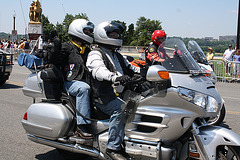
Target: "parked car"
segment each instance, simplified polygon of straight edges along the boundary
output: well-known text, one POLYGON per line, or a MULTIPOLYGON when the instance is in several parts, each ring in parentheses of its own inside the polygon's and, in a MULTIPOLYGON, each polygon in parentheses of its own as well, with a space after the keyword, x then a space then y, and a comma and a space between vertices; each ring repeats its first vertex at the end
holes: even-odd
POLYGON ((8 80, 10 75, 12 71, 13 59, 13 54, 0 49, 0 85, 2 85, 8 80))

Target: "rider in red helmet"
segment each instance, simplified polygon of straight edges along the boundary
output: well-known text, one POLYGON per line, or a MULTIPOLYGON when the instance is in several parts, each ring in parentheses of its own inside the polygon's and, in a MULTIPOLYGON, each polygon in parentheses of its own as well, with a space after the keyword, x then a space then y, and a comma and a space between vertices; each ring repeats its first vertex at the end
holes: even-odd
POLYGON ((148 62, 152 64, 165 61, 166 59, 170 58, 166 53, 165 49, 162 48, 164 47, 163 43, 166 39, 166 33, 164 31, 160 30, 155 30, 152 35, 152 42, 153 42, 148 48, 148 52, 146 56, 148 62), (157 51, 159 47, 159 54, 157 51))

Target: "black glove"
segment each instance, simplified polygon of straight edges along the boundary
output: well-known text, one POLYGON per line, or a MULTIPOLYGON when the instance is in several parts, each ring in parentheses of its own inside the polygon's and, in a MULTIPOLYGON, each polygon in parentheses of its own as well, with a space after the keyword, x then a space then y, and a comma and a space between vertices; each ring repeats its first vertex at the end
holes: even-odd
POLYGON ((117 77, 115 81, 116 82, 120 82, 121 85, 127 85, 125 84, 131 80, 131 78, 127 75, 122 75, 124 76, 117 77))
POLYGON ((58 35, 56 30, 51 30, 50 35, 50 39, 53 41, 55 37, 59 36, 58 35))
POLYGON ((139 74, 134 74, 132 78, 132 80, 143 80, 143 77, 139 74))
POLYGON ((54 46, 54 52, 58 54, 61 52, 62 42, 61 44, 61 39, 57 37, 56 36, 53 40, 54 46))
POLYGON ((152 84, 151 86, 150 82, 146 81, 143 83, 142 84, 142 92, 144 92, 152 88, 152 84))
POLYGON ((38 49, 35 53, 34 55, 40 58, 44 58, 44 50, 42 49, 38 49))

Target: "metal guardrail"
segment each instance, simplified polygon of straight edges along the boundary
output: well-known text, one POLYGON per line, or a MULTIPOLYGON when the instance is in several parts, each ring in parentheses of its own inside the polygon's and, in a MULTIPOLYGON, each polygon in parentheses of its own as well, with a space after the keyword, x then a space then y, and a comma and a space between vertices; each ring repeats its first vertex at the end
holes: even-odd
POLYGON ((218 80, 224 82, 240 82, 240 62, 234 61, 226 61, 216 60, 213 60, 209 61, 209 63, 212 67, 216 75, 218 80))
MULTIPOLYGON (((124 53, 138 53, 136 49, 136 46, 122 46, 121 48, 121 52, 124 53)), ((138 46, 138 49, 141 50, 141 48, 144 46, 138 46)))

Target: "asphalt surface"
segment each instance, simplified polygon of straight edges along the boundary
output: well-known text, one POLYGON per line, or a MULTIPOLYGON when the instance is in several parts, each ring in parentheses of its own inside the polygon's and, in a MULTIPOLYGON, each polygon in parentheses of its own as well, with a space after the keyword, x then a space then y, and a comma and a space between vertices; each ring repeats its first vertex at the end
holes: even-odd
POLYGON ((229 129, 230 129, 240 135, 240 127, 239 129, 240 123, 240 83, 226 83, 218 82, 216 85, 216 87, 221 96, 224 100, 225 102, 226 112, 226 116, 224 121, 221 125, 229 129))
MULTIPOLYGON (((0 123, 0 159, 3 160, 63 160, 59 154, 56 149, 38 144, 28 140, 24 130, 21 124, 21 121, 25 112, 32 102, 32 99, 23 95, 22 90, 23 85, 26 78, 29 75, 30 71, 24 67, 21 67, 16 63, 13 68, 13 71, 7 83, 0 87, 0 123)), ((225 101, 226 108, 227 112, 226 117, 224 121, 221 125, 225 127, 230 129, 240 135, 240 128, 239 130, 240 122, 239 120, 240 116, 240 83, 235 84, 231 83, 224 83, 218 82, 216 86, 220 94, 225 101)))
POLYGON ((2 86, 0 86, 0 119, 0 159, 3 160, 63 160, 59 154, 56 149, 38 144, 31 141, 27 138, 25 131, 22 126, 21 121, 25 112, 32 102, 32 98, 24 96, 22 92, 22 88, 24 84, 26 78, 31 72, 24 67, 20 67, 17 63, 13 67, 13 71, 11 75, 9 80, 2 86))

